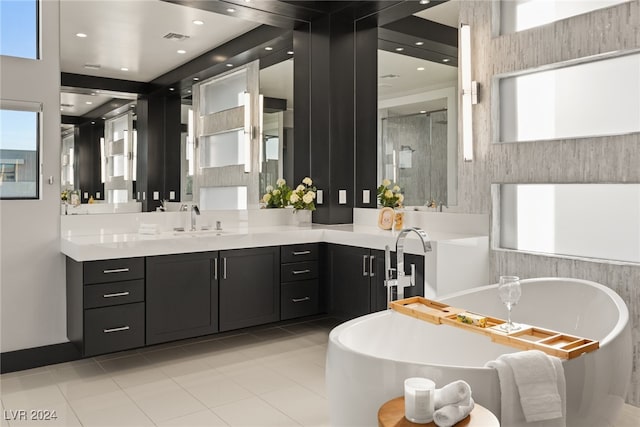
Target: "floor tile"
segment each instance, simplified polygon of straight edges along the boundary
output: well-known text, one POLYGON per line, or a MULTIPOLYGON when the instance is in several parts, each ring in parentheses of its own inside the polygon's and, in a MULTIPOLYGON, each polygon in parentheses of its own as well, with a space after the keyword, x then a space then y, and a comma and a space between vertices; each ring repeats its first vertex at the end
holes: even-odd
POLYGON ((59 383, 58 386, 65 397, 70 402, 88 397, 107 393, 120 390, 120 388, 116 382, 111 378, 106 376, 100 378, 90 377, 86 379, 76 379, 76 380, 59 383))
POLYGON ((328 403, 326 399, 311 391, 301 386, 297 385, 295 386, 281 389, 266 393, 260 396, 265 401, 281 411, 288 416, 304 426, 314 426, 329 425, 328 407, 328 403))
POLYGON ((194 397, 172 380, 168 379, 124 389, 127 394, 145 414, 155 422, 163 421, 196 412, 206 409, 206 407, 194 397))
POLYGON ((229 378, 251 392, 259 395, 277 389, 291 386, 295 384, 293 381, 282 375, 264 366, 255 366, 241 371, 228 374, 229 378))
POLYGON ((253 397, 215 408, 211 410, 231 426, 254 427, 283 426, 297 426, 301 425, 261 399, 257 397, 253 397))
POLYGON ((70 404, 83 426, 103 426, 107 427, 120 426, 128 427, 147 426, 153 426, 153 422, 133 401, 124 391, 115 391, 99 395, 93 396, 71 402, 70 404))
POLYGON ((181 427, 216 427, 229 426, 222 419, 209 410, 201 411, 158 423, 156 425, 160 427, 168 427, 172 426, 181 427))
POLYGON ((107 374, 111 376, 116 383, 122 388, 132 387, 169 378, 161 369, 150 364, 149 361, 142 356, 137 354, 126 357, 117 359, 111 359, 99 362, 107 374))
POLYGON ((188 392, 205 405, 210 408, 234 402, 254 396, 251 392, 226 376, 214 370, 210 370, 198 374, 194 374, 175 378, 174 380, 188 392))
POLYGON ((65 402, 48 403, 45 407, 23 407, 24 414, 9 414, 10 422, 10 426, 59 426, 72 427, 81 425, 72 408, 65 402))

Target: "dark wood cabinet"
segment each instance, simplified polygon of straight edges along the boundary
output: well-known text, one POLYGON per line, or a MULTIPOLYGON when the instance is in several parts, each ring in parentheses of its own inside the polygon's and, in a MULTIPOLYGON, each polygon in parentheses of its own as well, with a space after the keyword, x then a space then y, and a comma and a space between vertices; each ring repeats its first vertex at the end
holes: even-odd
POLYGON ((320 309, 320 291, 319 280, 320 274, 319 255, 319 243, 314 243, 297 245, 281 246, 281 320, 285 320, 317 314, 320 309))
POLYGON ((280 247, 274 247, 258 248, 220 251, 219 260, 220 265, 219 274, 219 308, 220 331, 225 331, 257 325, 280 320, 280 247))
POLYGON ((77 262, 67 257, 66 264, 67 315, 67 336, 84 357, 145 346, 145 258, 135 258, 77 262))
MULTIPOLYGON (((386 309, 387 301, 387 289, 384 283, 385 278, 384 251, 364 248, 331 244, 327 246, 328 302, 328 311, 332 315, 345 320, 386 309)), ((405 297, 424 294, 424 257, 420 255, 405 254, 405 273, 409 274, 411 270, 411 264, 416 264, 416 286, 405 289, 405 297)), ((395 252, 391 253, 392 266, 396 267, 395 252)))
POLYGON ((196 253, 147 257, 146 290, 146 339, 147 345, 214 333, 218 331, 218 305, 217 252, 196 253))

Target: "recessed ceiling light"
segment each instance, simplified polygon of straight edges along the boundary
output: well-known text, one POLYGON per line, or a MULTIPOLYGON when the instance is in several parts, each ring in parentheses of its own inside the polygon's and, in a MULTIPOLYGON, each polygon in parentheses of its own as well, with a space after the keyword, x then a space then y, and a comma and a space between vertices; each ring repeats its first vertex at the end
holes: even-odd
POLYGON ((92 101, 86 101, 85 103, 88 105, 92 105, 92 101))
POLYGON ((102 120, 106 120, 106 117, 102 117, 102 120))
POLYGON ((123 67, 119 70, 124 71, 129 71, 129 69, 125 67, 123 67))
POLYGON ((65 110, 61 107, 60 106, 60 111, 64 111, 65 110))
POLYGON ((273 50, 273 47, 268 46, 264 48, 266 49, 265 50, 269 51, 273 50))
POLYGON ((176 51, 178 52, 176 53, 181 54, 185 54, 186 52, 186 51, 181 49, 176 51))
POLYGON ((226 66, 229 67, 233 67, 233 64, 227 63, 226 66))
POLYGON ((422 110, 421 109, 420 114, 425 114, 426 112, 426 110, 422 110))
POLYGON ((95 121, 92 121, 91 124, 94 125, 95 123, 95 121))
POLYGON ((430 2, 430 0, 420 0, 420 2, 419 3, 423 5, 429 4, 430 2))
POLYGON ((92 97, 93 96, 96 96, 96 92, 91 92, 92 97))
POLYGON ((199 78, 198 77, 194 77, 193 80, 195 81, 199 81, 199 78))
POLYGON ((293 55, 294 53, 294 51, 287 51, 288 56, 289 55, 293 55))
POLYGON ((236 9, 232 8, 227 8, 226 11, 230 13, 232 13, 236 12, 236 9))
POLYGON ((76 32, 76 36, 80 38, 86 38, 87 36, 87 34, 83 33, 79 33, 81 32, 77 33, 76 32))
POLYGON ((414 45, 418 46, 422 46, 424 43, 423 41, 419 41, 414 43, 416 44, 414 45))
POLYGON ((186 91, 189 93, 192 93, 192 91, 190 90, 186 91))
POLYGON ((441 61, 445 63, 451 62, 450 61, 450 59, 449 58, 445 58, 441 61))
POLYGON ((404 50, 404 48, 402 47, 398 47, 394 49, 399 52, 400 52, 404 50))
POLYGON ((419 71, 423 71, 426 69, 423 67, 418 67, 417 70, 419 71))
POLYGON ((192 23, 196 25, 204 25, 204 22, 201 20, 193 20, 192 23))
POLYGON ((170 90, 168 91, 173 91, 176 89, 172 87, 168 89, 170 90))

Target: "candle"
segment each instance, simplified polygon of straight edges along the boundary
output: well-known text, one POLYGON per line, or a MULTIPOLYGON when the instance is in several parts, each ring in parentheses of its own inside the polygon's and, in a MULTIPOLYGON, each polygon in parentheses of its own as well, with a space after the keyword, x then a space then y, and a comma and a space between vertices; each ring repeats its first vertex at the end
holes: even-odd
POLYGON ((405 417, 410 421, 414 423, 430 423, 433 419, 434 405, 435 383, 427 378, 412 377, 405 380, 404 385, 405 407, 405 417))

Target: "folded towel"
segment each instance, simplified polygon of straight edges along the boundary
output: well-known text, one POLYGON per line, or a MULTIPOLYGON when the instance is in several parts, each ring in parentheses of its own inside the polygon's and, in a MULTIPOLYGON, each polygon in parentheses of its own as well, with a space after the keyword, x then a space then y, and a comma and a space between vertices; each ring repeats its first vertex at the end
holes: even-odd
POLYGON ((475 404, 472 398, 469 397, 467 405, 447 405, 435 411, 433 415, 433 419, 435 424, 440 427, 451 427, 468 416, 472 411, 475 404))
POLYGON ((535 425, 550 427, 564 427, 566 423, 566 386, 562 362, 557 358, 536 350, 502 355, 497 360, 489 362, 485 366, 497 369, 501 390, 501 424, 515 427, 529 425, 530 422, 541 422, 535 425))
POLYGON ((435 390, 434 405, 436 410, 447 405, 460 405, 465 406, 469 405, 469 400, 471 397, 471 389, 468 383, 462 380, 458 380, 444 386, 444 387, 435 390))

